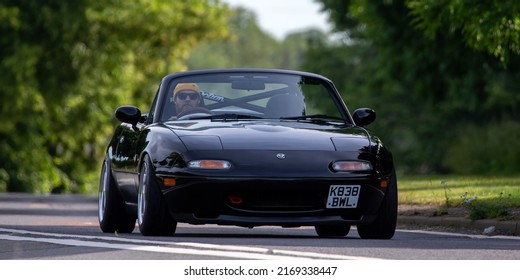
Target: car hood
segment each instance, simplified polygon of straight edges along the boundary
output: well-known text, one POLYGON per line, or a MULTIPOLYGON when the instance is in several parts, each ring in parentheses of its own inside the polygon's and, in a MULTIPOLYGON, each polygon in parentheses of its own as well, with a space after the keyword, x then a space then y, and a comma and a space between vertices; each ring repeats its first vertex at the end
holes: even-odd
POLYGON ((213 122, 209 121, 173 122, 166 124, 181 140, 188 150, 283 150, 288 151, 292 150, 327 151, 358 151, 370 145, 369 136, 365 129, 358 127, 341 127, 330 125, 321 125, 289 121, 263 121, 213 122))

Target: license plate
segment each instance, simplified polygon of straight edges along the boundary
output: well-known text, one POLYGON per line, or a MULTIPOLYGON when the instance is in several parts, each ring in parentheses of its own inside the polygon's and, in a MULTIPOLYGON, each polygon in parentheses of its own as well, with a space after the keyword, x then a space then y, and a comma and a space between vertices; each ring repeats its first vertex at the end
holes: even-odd
POLYGON ((329 189, 328 199, 326 206, 328 208, 357 208, 358 200, 361 188, 360 185, 331 185, 329 189))

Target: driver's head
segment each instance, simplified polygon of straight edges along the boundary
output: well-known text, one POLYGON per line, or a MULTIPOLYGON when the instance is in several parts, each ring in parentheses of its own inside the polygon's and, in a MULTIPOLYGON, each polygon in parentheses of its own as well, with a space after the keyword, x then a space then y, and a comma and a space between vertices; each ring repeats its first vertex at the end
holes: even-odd
POLYGON ((175 88, 173 92, 173 102, 175 103, 177 114, 179 114, 191 108, 198 107, 201 101, 201 96, 199 88, 196 83, 179 83, 175 88))

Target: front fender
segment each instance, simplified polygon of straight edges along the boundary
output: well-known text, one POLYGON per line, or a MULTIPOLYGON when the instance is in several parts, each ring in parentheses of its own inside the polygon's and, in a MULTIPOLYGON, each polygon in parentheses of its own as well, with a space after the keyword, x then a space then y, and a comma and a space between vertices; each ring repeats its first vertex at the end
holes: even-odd
POLYGON ((139 161, 138 162, 138 170, 140 170, 145 155, 149 155, 155 171, 159 168, 172 167, 178 167, 185 166, 184 155, 187 151, 187 148, 174 131, 167 127, 162 125, 153 125, 148 127, 143 131, 141 139, 138 146, 139 161))

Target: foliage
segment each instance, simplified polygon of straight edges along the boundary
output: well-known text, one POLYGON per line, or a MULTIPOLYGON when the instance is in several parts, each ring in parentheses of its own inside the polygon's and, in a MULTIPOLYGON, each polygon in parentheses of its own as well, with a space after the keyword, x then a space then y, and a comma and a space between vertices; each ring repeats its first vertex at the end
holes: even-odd
POLYGON ((466 192, 460 197, 464 200, 463 204, 469 211, 469 216, 471 220, 488 219, 498 218, 503 219, 507 219, 511 216, 510 212, 511 204, 510 200, 512 196, 504 197, 503 193, 500 193, 498 197, 492 199, 484 200, 479 199, 476 196, 472 198, 467 196, 469 195, 466 192))
MULTIPOLYGON (((382 137, 392 150, 401 171, 409 173, 453 172, 478 173, 481 169, 466 169, 461 160, 455 163, 454 157, 449 154, 448 147, 460 147, 459 143, 467 144, 476 138, 474 133, 470 136, 462 132, 474 126, 489 128, 519 117, 518 79, 520 62, 516 44, 518 33, 513 34, 520 4, 514 1, 489 1, 495 4, 477 5, 469 1, 449 1, 450 5, 444 5, 445 1, 412 1, 320 0, 324 10, 330 13, 335 29, 342 38, 334 44, 323 43, 310 50, 305 69, 312 71, 320 71, 338 82, 338 87, 351 109, 357 107, 373 107, 378 115, 378 120, 369 127, 382 137), (485 29, 469 31, 479 26, 470 23, 480 16, 485 18, 489 25, 485 29), (510 18, 513 24, 506 27, 499 23, 510 18), (502 4, 509 9, 491 9, 502 4), (498 30, 491 35, 482 30, 498 30)), ((518 170, 518 162, 510 157, 504 158, 496 156, 496 165, 518 170)), ((493 151, 497 147, 490 141, 486 143, 473 141, 472 146, 493 151)), ((502 172, 499 167, 491 170, 502 172)))
POLYGON ((221 40, 217 40, 209 42, 203 42, 194 48, 187 60, 188 69, 223 68, 244 68, 248 67, 255 68, 264 68, 301 69, 305 57, 305 53, 308 47, 308 41, 315 37, 326 38, 326 35, 320 31, 312 29, 300 32, 290 34, 280 42, 275 39, 269 34, 259 28, 257 21, 256 15, 252 12, 243 8, 239 7, 233 10, 234 14, 229 23, 230 36, 221 40))
POLYGON ((187 63, 189 69, 219 68, 236 67, 264 67, 268 68, 273 67, 275 62, 274 55, 278 46, 276 40, 261 30, 256 23, 256 15, 249 11, 242 8, 237 8, 234 13, 229 23, 231 37, 223 40, 202 43, 198 46, 194 46, 194 50, 188 58, 187 63))
POLYGON ((458 129, 459 133, 452 142, 448 144, 443 161, 445 166, 452 170, 457 170, 459 175, 476 173, 484 175, 502 174, 509 175, 518 174, 518 168, 520 165, 520 143, 515 139, 520 139, 520 125, 517 121, 509 120, 497 122, 476 124, 469 124, 458 129))
POLYGON ((0 47, 2 51, 0 63, 0 99, 2 125, 0 129, 0 179, 7 191, 47 192, 82 192, 88 190, 87 173, 97 169, 104 153, 103 149, 112 129, 112 115, 116 106, 127 103, 146 107, 156 89, 156 84, 164 74, 185 69, 184 61, 192 47, 200 41, 221 38, 227 35, 228 7, 212 0, 180 1, 146 0, 132 1, 101 1, 97 0, 67 1, 50 0, 42 1, 13 1, 3 0, 0 4, 0 47))
POLYGON ((520 55, 520 5, 515 1, 504 1, 496 0, 475 2, 471 0, 455 0, 443 1, 421 0, 409 0, 406 5, 410 8, 410 15, 414 18, 413 23, 416 27, 420 28, 428 38, 434 39, 444 33, 461 33, 465 43, 471 48, 479 50, 483 50, 499 58, 505 63, 511 55, 520 55))

